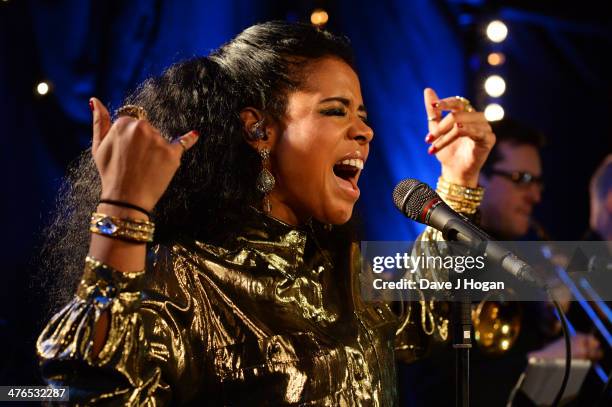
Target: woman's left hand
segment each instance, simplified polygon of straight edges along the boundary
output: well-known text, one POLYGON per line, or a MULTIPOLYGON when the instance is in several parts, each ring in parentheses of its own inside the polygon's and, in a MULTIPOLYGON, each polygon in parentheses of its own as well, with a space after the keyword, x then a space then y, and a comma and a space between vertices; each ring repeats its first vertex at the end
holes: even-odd
POLYGON ((464 99, 453 97, 439 99, 434 90, 427 87, 424 91, 425 105, 428 119, 429 131, 425 141, 431 144, 428 151, 429 154, 435 154, 442 167, 442 176, 450 182, 471 187, 477 187, 480 170, 495 142, 495 136, 488 122, 482 112, 470 111, 464 99), (446 116, 442 117, 442 111, 451 111, 446 116))

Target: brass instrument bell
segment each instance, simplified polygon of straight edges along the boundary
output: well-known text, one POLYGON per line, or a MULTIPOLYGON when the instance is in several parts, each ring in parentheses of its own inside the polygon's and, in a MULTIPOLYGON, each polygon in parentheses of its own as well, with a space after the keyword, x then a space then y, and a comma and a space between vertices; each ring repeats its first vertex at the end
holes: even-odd
POLYGON ((474 328, 474 336, 477 343, 481 350, 490 355, 500 355, 507 351, 513 346, 517 339, 521 329, 522 313, 522 309, 519 303, 515 301, 499 300, 491 300, 489 297, 493 294, 488 294, 476 307, 472 309, 472 320, 474 328))

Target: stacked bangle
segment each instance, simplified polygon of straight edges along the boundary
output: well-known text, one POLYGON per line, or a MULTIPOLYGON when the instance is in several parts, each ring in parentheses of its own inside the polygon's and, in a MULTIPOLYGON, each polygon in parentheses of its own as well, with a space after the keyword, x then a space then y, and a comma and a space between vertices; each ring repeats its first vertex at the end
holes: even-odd
POLYGON ((152 242, 155 228, 154 223, 150 221, 116 217, 100 213, 94 212, 90 219, 90 232, 109 237, 137 243, 143 243, 152 242))
POLYGON ((439 177, 436 190, 442 199, 454 210, 466 215, 471 215, 475 214, 481 202, 484 195, 484 188, 482 187, 471 188, 452 183, 441 177, 439 177))

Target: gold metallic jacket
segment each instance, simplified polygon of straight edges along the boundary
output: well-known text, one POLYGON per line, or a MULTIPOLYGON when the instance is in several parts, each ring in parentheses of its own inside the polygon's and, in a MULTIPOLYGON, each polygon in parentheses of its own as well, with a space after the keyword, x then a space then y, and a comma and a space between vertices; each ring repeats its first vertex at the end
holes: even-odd
POLYGON ((409 335, 420 335, 411 326, 396 335, 400 320, 385 303, 364 303, 359 292, 359 257, 356 243, 343 251, 328 250, 328 231, 312 226, 298 229, 258 213, 245 221, 220 244, 207 244, 198 241, 167 246, 157 245, 150 250, 146 273, 134 275, 86 270, 75 298, 52 318, 38 339, 37 348, 43 376, 48 383, 70 386, 70 403, 112 405, 250 405, 392 406, 396 404, 395 349, 407 351, 409 335), (110 331, 102 351, 94 357, 92 349, 92 327, 105 309, 111 313, 110 331))

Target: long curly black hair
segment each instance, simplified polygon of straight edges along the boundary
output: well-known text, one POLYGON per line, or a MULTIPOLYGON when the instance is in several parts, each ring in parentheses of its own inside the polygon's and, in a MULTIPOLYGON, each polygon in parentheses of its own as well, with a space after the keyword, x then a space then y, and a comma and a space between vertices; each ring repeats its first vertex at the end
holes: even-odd
MULTIPOLYGON (((281 121, 286 110, 287 94, 302 87, 307 63, 326 56, 338 57, 355 69, 352 51, 348 39, 306 24, 279 22, 268 22, 250 27, 206 57, 195 58, 173 65, 159 76, 147 80, 124 102, 141 106, 147 111, 149 120, 167 139, 172 140, 190 130, 196 130, 202 135, 201 140, 183 158, 180 168, 154 210, 156 229, 156 242, 166 243, 185 238, 197 238, 205 241, 221 231, 228 214, 239 214, 247 207, 261 202, 262 196, 257 190, 254 181, 261 166, 259 155, 245 141, 244 126, 239 115, 242 109, 249 106, 262 110, 273 119, 281 121)), ((89 245, 88 218, 100 200, 101 184, 90 150, 86 150, 69 170, 67 178, 60 191, 55 212, 45 232, 46 239, 41 256, 50 296, 51 311, 68 301, 73 294, 82 272, 82 265, 89 245)))

